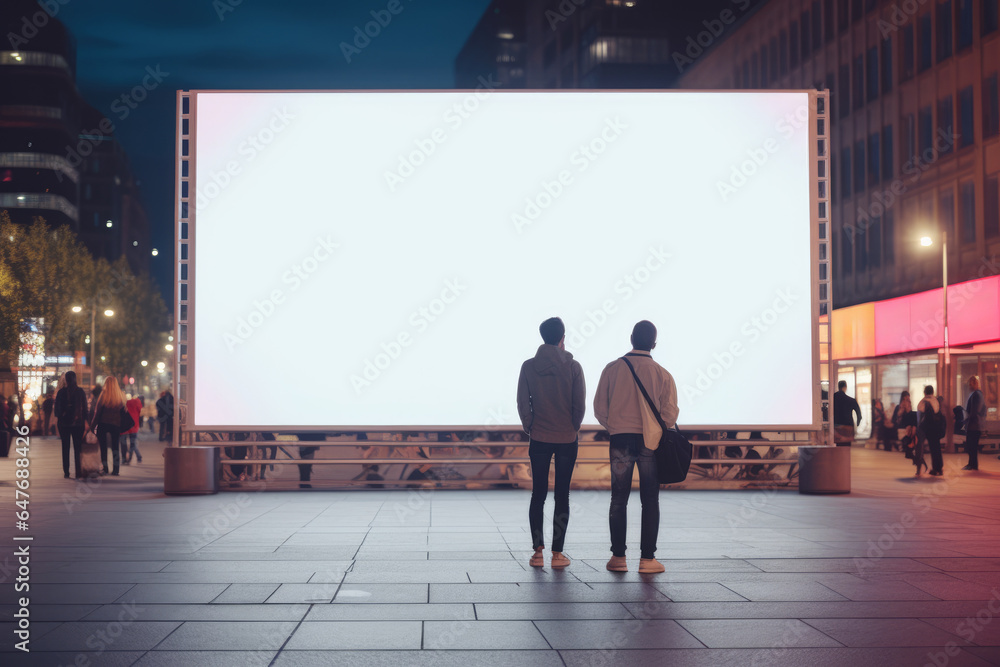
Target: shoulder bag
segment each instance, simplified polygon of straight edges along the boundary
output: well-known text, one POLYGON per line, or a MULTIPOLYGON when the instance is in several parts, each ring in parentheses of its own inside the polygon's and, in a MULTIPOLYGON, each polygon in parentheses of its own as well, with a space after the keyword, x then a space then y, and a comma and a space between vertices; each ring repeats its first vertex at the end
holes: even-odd
POLYGON ((693 447, 686 437, 677 430, 675 425, 672 429, 668 429, 660 416, 658 407, 654 404, 638 377, 634 368, 627 358, 621 357, 630 369, 637 385, 662 432, 657 446, 653 448, 657 465, 658 480, 660 484, 670 484, 684 481, 689 471, 693 451, 693 447))

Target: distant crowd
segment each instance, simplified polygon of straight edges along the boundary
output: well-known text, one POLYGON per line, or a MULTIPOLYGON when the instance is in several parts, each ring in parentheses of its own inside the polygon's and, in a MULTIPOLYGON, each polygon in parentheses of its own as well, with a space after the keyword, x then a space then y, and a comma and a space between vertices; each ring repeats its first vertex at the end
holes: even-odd
POLYGON ((23 421, 29 427, 31 435, 40 436, 58 435, 61 441, 64 478, 70 478, 70 451, 72 447, 75 479, 83 477, 82 458, 84 443, 100 446, 101 474, 119 475, 121 464, 141 463, 142 457, 137 445, 137 435, 144 424, 152 434, 159 430, 159 441, 172 440, 174 403, 173 396, 169 390, 161 391, 157 401, 147 401, 144 395, 125 395, 116 377, 110 376, 87 392, 78 385, 76 372, 70 371, 61 376, 57 389, 49 391, 37 400, 29 418, 25 419, 19 408, 16 394, 8 398, 0 394, 0 433, 11 433, 15 422, 23 421), (108 451, 112 452, 112 470, 108 466, 108 451))

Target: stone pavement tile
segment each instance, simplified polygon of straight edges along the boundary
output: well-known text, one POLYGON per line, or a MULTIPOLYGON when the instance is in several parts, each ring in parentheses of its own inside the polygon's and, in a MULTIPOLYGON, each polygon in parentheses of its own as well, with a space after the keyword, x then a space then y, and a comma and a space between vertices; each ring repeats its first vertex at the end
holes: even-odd
POLYGON ((133 587, 115 601, 120 602, 147 604, 169 604, 173 603, 182 604, 194 604, 210 602, 226 590, 227 584, 140 584, 133 587))
POLYGON ((982 608, 982 602, 958 601, 837 601, 786 602, 651 602, 623 604, 637 618, 706 619, 721 618, 858 618, 945 618, 975 616, 982 608))
POLYGON ((620 603, 589 603, 585 604, 571 603, 480 603, 475 605, 476 617, 481 620, 559 620, 632 619, 632 614, 620 603))
POLYGON ((746 599, 719 583, 660 583, 655 581, 650 581, 651 585, 664 594, 673 601, 681 602, 686 601, 746 601, 746 599))
POLYGON ((212 600, 212 604, 257 604, 265 602, 275 591, 279 585, 275 584, 238 584, 234 583, 227 588, 218 596, 212 600))
POLYGON ((134 663, 143 656, 144 651, 104 651, 98 656, 84 648, 81 652, 40 652, 32 643, 32 650, 28 659, 24 658, 25 653, 18 651, 12 655, 0 652, 0 662, 8 666, 29 665, 31 667, 65 667, 73 665, 100 665, 100 667, 128 667, 134 663))
MULTIPOLYGON (((14 633, 18 628, 18 624, 4 619, 0 624, 0 652, 19 650, 14 648, 14 645, 22 641, 20 637, 15 636, 14 633)), ((31 622, 29 630, 29 646, 33 647, 36 641, 50 633, 61 625, 61 622, 40 622, 35 620, 31 622)))
POLYGON ((511 550, 506 549, 491 551, 446 551, 432 550, 427 552, 427 556, 429 560, 453 560, 457 559, 461 560, 474 559, 481 561, 503 561, 514 560, 511 550))
POLYGON ((284 649, 292 652, 304 650, 361 650, 368 649, 391 650, 412 650, 421 648, 421 621, 368 621, 334 622, 317 621, 319 622, 302 622, 284 649))
POLYGON ((960 638, 948 632, 917 619, 894 619, 890 618, 876 619, 831 619, 812 619, 806 618, 805 622, 847 646, 860 647, 871 647, 944 646, 949 642, 961 642, 960 638))
POLYGON ((734 582, 726 581, 723 585, 746 599, 753 601, 839 601, 848 599, 817 582, 799 582, 795 583, 785 582, 734 582))
POLYGON ((429 620, 476 620, 476 613, 473 604, 423 604, 336 604, 312 606, 306 617, 307 621, 375 621, 408 620, 422 621, 429 620))
MULTIPOLYGON (((31 605, 57 605, 102 604, 112 603, 133 588, 132 584, 39 584, 31 586, 31 605)), ((5 591, 9 591, 14 598, 14 590, 12 586, 4 586, 5 591)))
MULTIPOLYGON (((766 649, 716 649, 616 650, 613 655, 615 667, 650 667, 657 666, 682 667, 740 667, 757 666, 778 667, 843 667, 847 665, 884 667, 921 666, 929 663, 927 650, 918 648, 887 649, 881 648, 770 648, 766 649)), ((564 650, 559 652, 567 667, 592 667, 596 664, 594 651, 564 650)), ((978 649, 970 647, 958 655, 948 658, 947 667, 982 667, 999 664, 974 657, 971 652, 978 649)))
MULTIPOLYGON (((61 622, 76 621, 81 619, 101 607, 97 605, 48 605, 36 604, 32 601, 30 610, 32 622, 41 621, 61 622)), ((14 611, 13 607, 0 608, 0 618, 11 618, 14 611)), ((114 605, 117 610, 121 610, 120 605, 114 605)))
POLYGON ((170 561, 154 560, 125 561, 121 560, 104 560, 100 561, 81 561, 62 563, 55 562, 46 564, 59 566, 51 569, 47 568, 43 571, 95 573, 151 572, 157 572, 169 565, 170 561))
POLYGON ((842 645, 830 637, 797 619, 706 619, 704 620, 679 620, 678 623, 705 645, 711 648, 832 647, 842 645))
POLYGON ((356 561, 366 562, 383 561, 393 562, 402 561, 423 561, 428 560, 428 551, 387 551, 378 547, 370 548, 361 547, 353 557, 356 561))
POLYGON ((534 649, 543 650, 551 648, 531 621, 428 621, 424 623, 423 634, 423 647, 433 650, 493 650, 534 649))
POLYGON ((531 568, 527 570, 520 569, 516 571, 486 572, 479 570, 467 572, 468 580, 472 583, 523 583, 527 584, 547 582, 554 583, 564 583, 568 582, 577 583, 581 581, 576 575, 571 563, 570 567, 563 569, 552 569, 547 565, 543 568, 531 568))
POLYGON ((367 571, 358 573, 352 572, 347 573, 344 579, 345 584, 361 586, 368 584, 389 584, 398 583, 402 584, 455 583, 469 583, 469 575, 463 571, 456 570, 449 572, 388 572, 382 573, 367 571))
POLYGON ((85 622, 65 623, 36 642, 32 642, 32 652, 67 651, 97 651, 101 649, 117 651, 147 650, 153 648, 178 627, 181 623, 173 622, 161 622, 137 621, 132 623, 113 625, 108 622, 85 622), (118 636, 111 636, 117 630, 118 636))
MULTIPOLYGON (((166 572, 238 572, 271 573, 278 574, 297 571, 307 571, 311 573, 321 571, 346 572, 352 564, 351 560, 331 561, 315 561, 307 562, 291 560, 261 560, 253 558, 239 560, 197 560, 174 561, 161 571, 166 572)), ((311 556, 315 558, 315 551, 311 556)))
MULTIPOLYGON (((261 605, 230 605, 144 604, 136 609, 143 620, 154 621, 297 621, 302 619, 310 607, 305 604, 261 605)), ((107 605, 98 608, 84 618, 89 621, 117 621, 122 611, 122 605, 107 605)))
MULTIPOLYGON (((746 561, 759 569, 768 572, 857 572, 858 566, 854 559, 846 558, 832 558, 830 559, 755 559, 746 561)), ((935 568, 925 563, 910 558, 886 558, 868 559, 870 569, 876 571, 925 572, 934 572, 935 568)))
POLYGON ((961 638, 957 643, 964 646, 967 640, 975 645, 984 646, 1000 647, 1000 623, 997 619, 997 615, 988 616, 989 608, 983 607, 981 620, 974 615, 964 618, 924 618, 923 621, 961 638))
POLYGON ((654 648, 700 648, 704 645, 673 620, 633 620, 553 620, 535 621, 535 624, 552 647, 560 650, 567 649, 587 649, 616 650, 654 648))
POLYGON ((428 595, 428 584, 415 584, 411 583, 399 584, 387 584, 383 583, 367 584, 350 584, 345 582, 337 592, 333 604, 382 604, 389 603, 393 604, 424 603, 430 601, 428 595))
POLYGON ((156 650, 173 651, 277 651, 296 628, 297 622, 290 621, 280 622, 215 622, 190 621, 184 623, 163 641, 156 646, 156 650))
MULTIPOLYGON (((761 572, 761 569, 744 560, 732 559, 661 559, 667 571, 674 572, 761 572)), ((587 564, 599 571, 604 570, 608 559, 611 554, 605 549, 600 560, 594 559, 586 559, 587 564)), ((637 568, 639 563, 639 554, 635 553, 627 557, 630 568, 637 568)))
MULTIPOLYGON (((969 653, 987 662, 992 665, 1000 665, 1000 648, 992 647, 978 647, 968 646, 963 649, 963 653, 969 653)), ((952 665, 954 663, 949 662, 948 665, 952 665)))
POLYGON ((920 558, 918 561, 932 567, 951 572, 958 571, 1000 571, 1000 557, 987 558, 985 557, 968 557, 964 558, 920 558))
POLYGON ((145 654, 138 662, 134 663, 134 667, 175 667, 179 665, 196 665, 208 667, 267 667, 275 657, 277 651, 231 651, 214 650, 210 651, 152 651, 145 654))
POLYGON ((582 583, 502 583, 498 584, 430 584, 430 602, 607 602, 640 601, 650 599, 667 600, 665 596, 654 588, 645 584, 628 583, 622 584, 599 584, 589 585, 582 583))
POLYGON ((932 600, 938 598, 904 581, 868 581, 859 579, 853 582, 830 581, 822 582, 826 587, 851 600, 857 601, 866 600, 932 600))
POLYGON ((997 594, 997 590, 994 586, 955 579, 949 581, 910 581, 912 585, 940 599, 957 600, 977 600, 984 601, 992 599, 997 594))
POLYGON ((558 653, 553 650, 507 650, 493 651, 485 650, 463 651, 389 651, 379 650, 338 652, 334 660, 329 652, 311 651, 291 651, 286 649, 280 653, 274 667, 328 667, 332 664, 341 664, 355 667, 565 667, 558 653))
POLYGON ((337 581, 328 583, 298 584, 282 584, 264 601, 268 604, 305 604, 326 603, 331 602, 341 582, 337 581))
MULTIPOLYGON (((295 546, 281 546, 274 550, 272 556, 279 559, 288 560, 299 561, 312 559, 316 557, 316 549, 307 547, 295 546)), ((359 550, 355 547, 350 547, 343 546, 339 547, 324 547, 322 550, 323 557, 333 559, 339 561, 350 561, 359 550)))
POLYGON ((987 585, 991 587, 1000 589, 1000 572, 952 572, 948 573, 955 578, 963 580, 987 585))

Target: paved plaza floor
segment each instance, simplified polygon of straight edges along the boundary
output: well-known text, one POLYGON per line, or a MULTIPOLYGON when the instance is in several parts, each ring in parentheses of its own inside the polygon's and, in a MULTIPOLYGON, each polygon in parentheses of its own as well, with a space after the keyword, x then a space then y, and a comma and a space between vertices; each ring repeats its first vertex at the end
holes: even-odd
POLYGON ((952 666, 1000 664, 1000 460, 984 454, 979 472, 960 471, 964 457, 948 454, 944 478, 916 477, 903 455, 857 449, 853 451, 853 493, 843 496, 803 496, 792 490, 662 491, 659 551, 666 573, 638 575, 638 492, 630 509, 628 573, 607 573, 609 492, 575 490, 565 551, 574 562, 564 571, 528 567, 527 490, 457 491, 425 489, 357 491, 229 492, 213 496, 167 497, 162 494, 162 445, 143 439, 144 463, 123 468, 121 477, 86 483, 63 479, 56 440, 32 438, 29 530, 15 530, 14 459, 0 459, 0 541, 0 603, 3 607, 0 665, 384 665, 623 666, 636 665, 952 666), (30 598, 30 655, 15 650, 14 617, 20 596, 30 598), (29 544, 29 592, 15 592, 18 575, 14 549, 29 544))

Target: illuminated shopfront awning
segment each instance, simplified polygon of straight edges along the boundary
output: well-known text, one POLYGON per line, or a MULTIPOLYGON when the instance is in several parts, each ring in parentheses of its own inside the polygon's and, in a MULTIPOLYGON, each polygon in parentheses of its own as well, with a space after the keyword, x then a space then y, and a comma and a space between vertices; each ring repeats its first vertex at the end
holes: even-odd
MULTIPOLYGON (((935 349, 943 346, 944 307, 942 288, 889 300, 870 303, 834 310, 832 325, 833 354, 835 359, 853 359, 935 349)), ((1000 342, 1000 275, 948 286, 948 321, 951 347, 981 343, 1000 342)))

